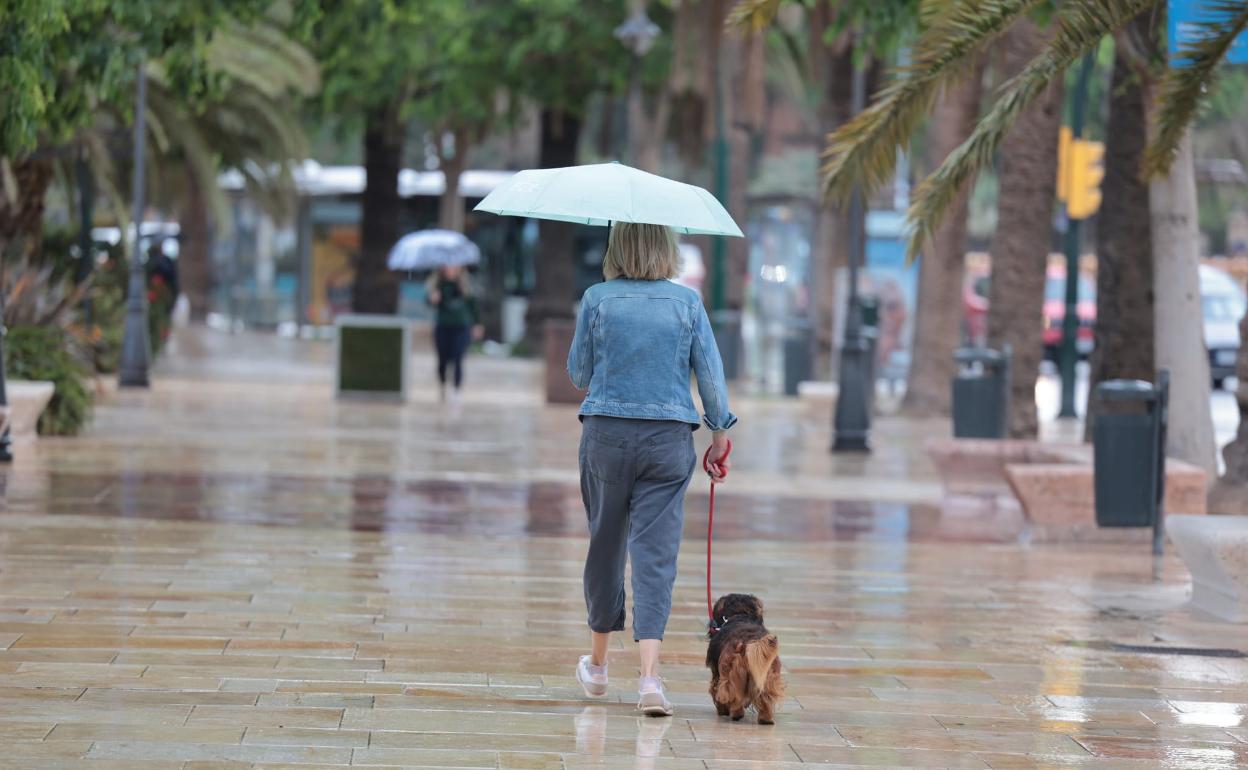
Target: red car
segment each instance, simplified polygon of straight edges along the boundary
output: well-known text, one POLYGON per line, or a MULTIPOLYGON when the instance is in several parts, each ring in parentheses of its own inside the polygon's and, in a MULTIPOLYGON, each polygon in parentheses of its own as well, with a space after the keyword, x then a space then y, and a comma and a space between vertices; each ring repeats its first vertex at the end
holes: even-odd
MULTIPOLYGON (((1060 351, 1065 313, 1065 292, 1066 270, 1064 261, 1055 258, 1049 262, 1046 274, 1045 295, 1042 314, 1043 336, 1046 357, 1056 360, 1060 351)), ((968 272, 964 288, 964 324, 968 344, 983 346, 986 341, 988 303, 989 272, 982 268, 971 268, 968 272)), ((1079 276, 1077 312, 1079 319, 1076 341, 1079 356, 1086 356, 1093 347, 1093 329, 1096 318, 1096 289, 1094 279, 1086 273, 1079 276)))

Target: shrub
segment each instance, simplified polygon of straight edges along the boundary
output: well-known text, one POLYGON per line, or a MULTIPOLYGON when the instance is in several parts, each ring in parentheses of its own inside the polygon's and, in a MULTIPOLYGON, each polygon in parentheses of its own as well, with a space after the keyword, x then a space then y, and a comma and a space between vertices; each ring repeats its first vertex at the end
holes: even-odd
POLYGON ((56 389, 55 394, 39 420, 38 433, 46 435, 72 435, 78 433, 88 420, 91 412, 91 395, 86 378, 87 372, 72 351, 72 340, 67 332, 59 326, 16 326, 9 329, 4 341, 4 352, 6 375, 9 379, 48 380, 54 382, 56 389))

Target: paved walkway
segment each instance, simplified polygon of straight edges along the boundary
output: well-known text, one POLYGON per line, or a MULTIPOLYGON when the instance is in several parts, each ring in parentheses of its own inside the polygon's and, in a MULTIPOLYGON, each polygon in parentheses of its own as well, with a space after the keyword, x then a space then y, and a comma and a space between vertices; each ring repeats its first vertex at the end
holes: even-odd
POLYGON ((774 728, 718 720, 707 696, 702 656, 704 484, 695 479, 663 671, 679 710, 674 720, 638 720, 632 709, 632 644, 617 640, 611 692, 604 702, 586 703, 569 678, 585 640, 579 580, 585 540, 575 477, 576 424, 571 410, 541 405, 534 364, 472 359, 470 393, 458 416, 440 408, 425 388, 405 407, 333 402, 324 344, 208 335, 182 338, 160 365, 152 392, 106 394, 88 435, 19 448, 18 462, 0 473, 0 768, 125 770, 370 767, 575 768, 1094 768, 1101 770, 1232 768, 1248 764, 1248 631, 1194 617, 1185 608, 1187 573, 1173 556, 1156 563, 1137 546, 1062 547, 942 541, 931 524, 936 478, 916 446, 943 426, 883 419, 870 458, 829 457, 826 410, 814 405, 742 398, 739 463, 717 516, 716 591, 750 590, 765 597, 770 627, 779 634, 790 695, 774 728))

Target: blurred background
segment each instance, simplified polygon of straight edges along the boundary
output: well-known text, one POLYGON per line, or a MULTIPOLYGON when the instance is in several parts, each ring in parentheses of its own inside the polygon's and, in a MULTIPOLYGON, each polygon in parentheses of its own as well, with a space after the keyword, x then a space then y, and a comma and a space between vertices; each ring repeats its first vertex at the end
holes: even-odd
POLYGON ((348 312, 394 314, 428 324, 423 274, 388 270, 385 256, 401 235, 433 227, 464 232, 482 251, 474 273, 490 356, 537 356, 547 322, 567 322, 584 288, 599 280, 607 229, 473 213, 472 206, 518 169, 615 160, 705 187, 721 199, 749 236, 745 239, 684 238, 680 281, 704 293, 735 388, 760 396, 836 395, 846 326, 869 328, 871 409, 927 416, 949 414, 955 347, 1012 347, 1015 375, 1010 435, 1035 436, 1038 420, 1084 415, 1089 387, 1114 376, 1150 378, 1171 349, 1198 350, 1203 369, 1178 367, 1175 399, 1217 426, 1205 436, 1172 438, 1175 453, 1214 472, 1237 468, 1214 452, 1232 439, 1243 407, 1240 331, 1248 269, 1248 72, 1229 56, 1201 86, 1200 104, 1165 184, 1192 186, 1194 221, 1175 252, 1154 216, 1186 210, 1141 174, 1176 28, 1199 3, 1162 2, 1093 26, 1085 56, 1066 59, 1034 101, 942 208, 941 227, 915 236, 914 194, 974 130, 1000 122, 997 106, 1029 62, 1063 43, 1052 14, 997 28, 984 16, 953 76, 935 82, 928 102, 888 103, 890 84, 902 83, 951 30, 948 19, 919 1, 557 0, 130 1, 119 3, 16 4, 0 12, 7 40, 0 62, 6 109, 0 121, 0 241, 4 262, 5 358, 9 377, 62 380, 46 432, 75 432, 92 394, 72 382, 122 367, 127 287, 139 264, 146 291, 149 345, 157 356, 174 323, 314 339, 331 337, 335 319, 348 312), (839 130, 867 105, 881 104, 905 118, 881 173, 856 180, 864 206, 827 193, 851 135, 839 130), (1200 291, 1189 306, 1165 301, 1170 256, 1200 291))

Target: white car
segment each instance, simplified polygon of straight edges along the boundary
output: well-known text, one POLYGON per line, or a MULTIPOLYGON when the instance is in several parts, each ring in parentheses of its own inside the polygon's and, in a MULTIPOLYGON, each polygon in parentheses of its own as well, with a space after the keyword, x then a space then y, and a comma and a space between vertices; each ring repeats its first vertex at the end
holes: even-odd
POLYGON ((1222 270, 1201 264, 1200 273, 1204 334, 1214 387, 1221 388, 1228 377, 1234 376, 1240 345, 1239 323, 1248 308, 1245 292, 1231 276, 1222 270))

